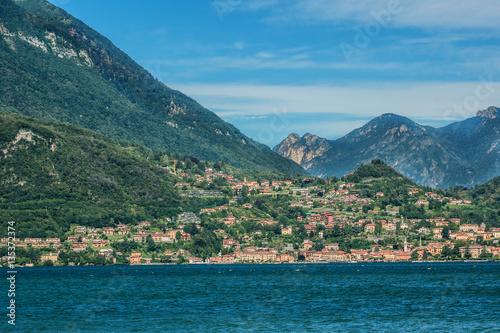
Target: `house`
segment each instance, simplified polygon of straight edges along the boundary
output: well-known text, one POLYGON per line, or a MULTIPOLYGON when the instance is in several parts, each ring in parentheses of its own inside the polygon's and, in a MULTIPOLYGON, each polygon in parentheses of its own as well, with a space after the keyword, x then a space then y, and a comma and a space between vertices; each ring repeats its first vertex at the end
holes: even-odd
POLYGON ((107 235, 114 235, 115 231, 113 227, 103 227, 102 229, 104 234, 107 235))
POLYGON ((337 243, 327 243, 329 244, 325 244, 325 249, 332 251, 338 251, 339 249, 339 244, 337 243))
MULTIPOLYGON (((472 244, 474 245, 460 247, 459 251, 460 251, 461 256, 464 257, 467 250, 468 249, 471 255, 471 258, 478 258, 481 253, 483 250, 483 246, 476 244, 472 244)), ((488 250, 487 247, 484 247, 486 251, 488 250)))
POLYGON ((215 208, 207 208, 200 210, 200 214, 206 213, 210 214, 215 212, 218 210, 215 208))
POLYGON ((42 239, 40 238, 27 238, 23 241, 28 244, 33 244, 42 243, 42 239))
POLYGON ((183 231, 178 229, 173 229, 175 230, 172 230, 168 232, 168 236, 172 239, 176 239, 176 235, 178 231, 182 236, 183 231))
POLYGON ((425 227, 422 227, 417 230, 418 233, 427 235, 431 233, 431 230, 430 229, 425 227))
POLYGON ((60 246, 61 241, 60 238, 47 238, 46 241, 47 243, 52 244, 53 247, 57 247, 60 246))
POLYGON ((173 243, 173 239, 167 234, 156 234, 154 238, 152 239, 155 241, 163 242, 168 243, 173 243))
POLYGON ((42 262, 48 261, 49 260, 53 262, 56 262, 58 258, 58 253, 50 253, 46 254, 42 254, 41 259, 42 262))
POLYGON ((202 258, 198 258, 194 257, 195 258, 189 258, 189 264, 203 264, 204 262, 202 258))
POLYGON ((86 229, 84 226, 78 226, 75 228, 75 232, 80 233, 85 233, 86 229))
POLYGON ((440 243, 429 243, 427 246, 427 251, 433 255, 437 254, 441 254, 444 244, 440 243))
POLYGON ((106 246, 106 240, 99 240, 97 241, 93 241, 92 244, 93 247, 102 247, 106 246))
POLYGON ((211 264, 221 264, 222 262, 222 257, 210 257, 208 262, 211 264))
POLYGON ((475 240, 475 238, 473 234, 473 232, 450 232, 450 239, 458 240, 462 240, 466 241, 471 240, 475 240))
POLYGON ((288 226, 290 227, 283 227, 281 230, 281 234, 284 235, 291 235, 292 233, 292 227, 288 226))
POLYGON ((490 228, 490 232, 492 233, 492 238, 500 238, 500 228, 490 228))
POLYGON ((312 248, 312 243, 309 241, 304 241, 303 244, 303 249, 307 250, 312 248))
POLYGON ((388 231, 396 231, 397 227, 396 224, 392 223, 388 223, 383 225, 383 228, 388 231))
POLYGON ((364 232, 369 233, 374 233, 375 231, 375 224, 371 223, 369 223, 365 225, 365 227, 364 232))
POLYGON ((82 251, 86 249, 88 245, 87 243, 83 242, 75 242, 71 245, 73 246, 73 251, 82 251))
POLYGON ((136 242, 145 242, 146 240, 147 235, 143 234, 133 235, 133 240, 136 242))
POLYGON ((230 248, 234 246, 239 246, 239 242, 237 240, 231 239, 224 239, 223 242, 223 248, 230 248))
POLYGON ((483 240, 486 241, 490 240, 492 238, 492 234, 491 232, 479 231, 478 231, 477 235, 483 237, 483 240))
POLYGON ((420 199, 416 201, 415 206, 428 206, 429 204, 430 203, 426 200, 424 199, 420 199))
POLYGON ((477 232, 479 227, 477 224, 461 224, 459 228, 461 232, 465 232, 470 231, 477 232))
POLYGON ((241 252, 239 253, 241 262, 242 261, 251 262, 261 262, 272 261, 276 261, 276 253, 273 251, 255 251, 251 252, 241 252))
POLYGON ((411 253, 407 252, 398 252, 397 254, 396 252, 396 256, 395 260, 398 261, 407 261, 411 260, 411 253))
POLYGON ((281 254, 276 257, 276 261, 278 262, 285 263, 293 263, 294 261, 294 257, 292 255, 286 254, 281 254))
POLYGON ((141 252, 136 251, 132 251, 134 252, 131 252, 130 260, 130 264, 140 264, 142 259, 142 255, 141 252))
POLYGON ((112 256, 113 252, 113 250, 111 249, 102 249, 98 251, 99 255, 102 255, 108 257, 112 256))
POLYGON ((235 255, 222 255, 222 263, 227 264, 231 264, 235 262, 235 255))
POLYGON ((151 222, 147 221, 143 221, 139 223, 139 226, 143 227, 147 227, 151 226, 151 222))

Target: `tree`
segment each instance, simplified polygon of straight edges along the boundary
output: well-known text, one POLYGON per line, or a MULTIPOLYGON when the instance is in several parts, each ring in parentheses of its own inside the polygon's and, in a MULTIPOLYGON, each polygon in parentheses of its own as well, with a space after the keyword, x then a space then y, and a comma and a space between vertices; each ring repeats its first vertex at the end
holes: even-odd
POLYGON ((241 189, 241 195, 244 199, 245 198, 248 196, 249 192, 249 190, 247 186, 243 186, 241 189))
POLYGON ((449 239, 450 235, 449 237, 449 228, 448 226, 444 226, 442 230, 442 237, 445 239, 449 239))
POLYGON ((471 259, 472 257, 472 255, 468 247, 467 247, 464 253, 463 257, 466 259, 471 259))
POLYGON ((412 252, 411 256, 411 260, 416 261, 414 260, 418 260, 419 256, 418 252, 416 250, 412 252))
POLYGON ((429 255, 428 251, 426 250, 424 250, 423 255, 423 260, 427 260, 429 255))
POLYGON ((54 266, 54 264, 51 260, 47 260, 42 264, 45 266, 54 266))
POLYGON ((184 231, 192 236, 193 236, 198 233, 198 229, 194 223, 187 223, 184 227, 184 231))
POLYGON ((484 247, 479 256, 479 259, 487 260, 491 258, 491 253, 487 252, 485 248, 484 247))
POLYGON ((452 251, 451 249, 448 245, 444 245, 446 246, 443 246, 441 255, 445 258, 447 258, 451 256, 452 255, 452 251))
POLYGON ((147 250, 148 252, 152 252, 156 251, 156 245, 154 241, 151 236, 152 235, 148 235, 146 238, 147 250))
POLYGON ((321 251, 324 247, 324 245, 322 241, 319 241, 315 243, 313 247, 314 250, 317 251, 321 251))

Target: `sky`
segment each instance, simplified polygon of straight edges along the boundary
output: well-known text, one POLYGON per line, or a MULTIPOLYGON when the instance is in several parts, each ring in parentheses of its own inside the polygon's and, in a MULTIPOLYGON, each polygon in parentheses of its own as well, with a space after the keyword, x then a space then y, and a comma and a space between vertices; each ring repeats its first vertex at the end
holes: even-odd
POLYGON ((478 110, 500 105, 500 7, 496 0, 419 0, 357 0, 191 0, 49 0, 98 31, 169 87, 181 91, 258 141, 272 147, 292 133, 311 133, 330 139, 339 138, 383 113, 394 113, 408 117, 421 124, 438 127, 474 116, 478 110))

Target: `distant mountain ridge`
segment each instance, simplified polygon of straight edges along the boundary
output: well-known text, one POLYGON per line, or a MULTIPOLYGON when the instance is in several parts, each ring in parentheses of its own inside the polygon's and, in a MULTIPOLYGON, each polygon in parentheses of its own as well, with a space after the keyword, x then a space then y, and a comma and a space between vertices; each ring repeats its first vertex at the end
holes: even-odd
POLYGON ((439 128, 421 125, 408 118, 393 114, 385 114, 373 119, 363 126, 336 140, 327 140, 308 133, 301 138, 296 134, 291 134, 273 149, 283 156, 292 159, 314 175, 324 177, 333 175, 340 177, 353 171, 362 163, 366 164, 375 159, 380 159, 417 183, 437 187, 445 187, 460 185, 468 187, 483 183, 500 174, 500 113, 498 108, 490 107, 485 110, 478 111, 474 117, 439 128))
POLYGON ((161 152, 176 152, 211 161, 224 161, 241 168, 305 174, 304 170, 293 162, 280 156, 267 147, 242 134, 239 130, 179 91, 172 90, 159 81, 103 36, 66 12, 44 0, 1 0, 0 8, 0 111, 54 121, 65 122, 91 129, 115 139, 143 145, 161 152))

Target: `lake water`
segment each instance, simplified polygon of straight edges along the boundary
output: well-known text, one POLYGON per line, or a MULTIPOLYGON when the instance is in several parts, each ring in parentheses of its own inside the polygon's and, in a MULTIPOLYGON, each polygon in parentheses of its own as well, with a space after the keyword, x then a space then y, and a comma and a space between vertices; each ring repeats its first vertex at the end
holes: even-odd
MULTIPOLYGON (((469 263, 392 263, 256 265, 128 266, 88 267, 47 267, 18 269, 16 285, 16 331, 33 332, 140 332, 157 331, 194 332, 230 332, 234 331, 279 332, 500 332, 500 263, 469 263)), ((2 278, 1 291, 3 295, 4 313, 8 304, 6 278, 2 278)), ((4 316, 0 331, 9 331, 8 318, 4 316)), ((1 269, 0 274, 7 276, 7 269, 1 269)))

